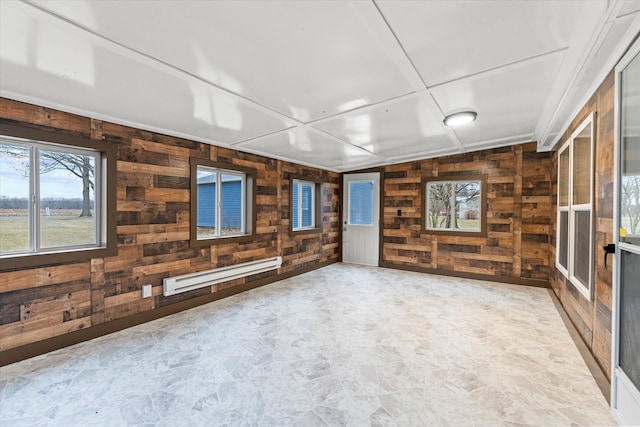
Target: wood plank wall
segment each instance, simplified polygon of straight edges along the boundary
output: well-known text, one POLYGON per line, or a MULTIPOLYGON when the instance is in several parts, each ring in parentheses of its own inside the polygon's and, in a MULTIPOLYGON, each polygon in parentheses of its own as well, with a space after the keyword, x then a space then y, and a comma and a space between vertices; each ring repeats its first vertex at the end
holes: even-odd
POLYGON ((546 286, 549 279, 549 232, 551 217, 551 154, 536 152, 536 142, 525 144, 389 166, 384 168, 383 266, 433 272, 437 273, 546 286), (487 198, 487 237, 450 236, 421 233, 421 215, 424 199, 421 189, 421 177, 447 177, 461 174, 471 175, 486 174, 488 179, 487 198), (396 215, 400 208, 401 216, 396 215))
POLYGON ((91 137, 98 144, 115 144, 118 148, 117 175, 117 220, 118 256, 62 265, 51 265, 0 273, 0 351, 10 349, 137 314, 270 277, 275 278, 338 261, 340 256, 339 202, 341 175, 229 149, 167 136, 0 98, 0 122, 48 130, 56 133, 91 137), (256 238, 251 242, 222 244, 199 248, 190 248, 190 173, 189 162, 192 157, 208 158, 215 161, 257 169, 257 211, 256 238), (283 255, 283 266, 279 271, 269 272, 168 297, 162 295, 163 278, 279 255, 283 255), (322 179, 322 232, 294 237, 289 236, 289 177, 290 173, 322 179), (153 284, 153 298, 141 298, 142 285, 153 284))
POLYGON ((554 152, 552 165, 553 187, 553 209, 551 233, 550 258, 551 271, 550 282, 553 289, 576 328, 596 359, 606 376, 610 379, 611 361, 612 293, 612 274, 613 256, 609 256, 608 268, 604 267, 602 246, 613 241, 613 221, 614 121, 614 75, 612 71, 577 115, 560 140, 559 145, 564 144, 575 130, 592 112, 596 112, 595 185, 595 248, 595 282, 594 297, 590 303, 555 267, 557 218, 556 213, 558 152, 554 152))

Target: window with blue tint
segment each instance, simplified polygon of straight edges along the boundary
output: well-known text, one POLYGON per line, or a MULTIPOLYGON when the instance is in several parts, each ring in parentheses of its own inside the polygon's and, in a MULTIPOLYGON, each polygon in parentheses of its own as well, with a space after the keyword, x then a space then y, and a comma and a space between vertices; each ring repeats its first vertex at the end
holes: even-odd
POLYGON ((217 171, 208 169, 199 169, 197 178, 198 182, 197 189, 197 216, 198 238, 216 237, 216 195, 217 171))
POLYGON ((245 209, 246 177, 244 173, 224 170, 202 166, 197 167, 197 220, 197 239, 207 239, 228 236, 239 235, 245 233, 245 209))
POLYGON ((301 186, 301 211, 302 227, 304 228, 313 226, 313 185, 309 183, 303 183, 301 186))
POLYGON ((373 181, 350 181, 348 190, 349 196, 349 214, 348 223, 351 225, 373 225, 373 206, 374 194, 373 196, 374 185, 373 181))
POLYGON ((308 229, 312 229, 316 227, 315 221, 316 197, 315 192, 317 183, 293 179, 291 189, 291 211, 292 231, 298 231, 308 229))
POLYGON ((242 221, 242 212, 243 176, 236 174, 231 174, 221 173, 221 193, 220 197, 221 203, 220 209, 221 221, 220 220, 221 235, 236 234, 243 232, 242 221))
POLYGON ((291 210, 292 230, 296 230, 300 228, 299 221, 299 188, 300 186, 297 180, 294 180, 292 187, 292 206, 291 210))

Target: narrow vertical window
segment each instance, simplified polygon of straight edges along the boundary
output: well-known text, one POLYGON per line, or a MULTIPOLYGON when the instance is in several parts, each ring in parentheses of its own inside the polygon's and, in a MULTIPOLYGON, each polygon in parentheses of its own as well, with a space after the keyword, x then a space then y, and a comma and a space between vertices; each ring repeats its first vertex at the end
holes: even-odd
POLYGON ((558 179, 556 267, 587 299, 591 299, 593 276, 593 231, 594 227, 593 210, 593 152, 594 148, 593 113, 575 130, 571 137, 559 151, 558 160, 558 179))
POLYGON ((304 176, 297 176, 291 176, 290 195, 290 232, 296 234, 317 232, 321 231, 321 195, 322 181, 304 176))
POLYGON ((557 234, 556 260, 558 268, 566 275, 568 275, 569 235, 569 182, 570 152, 568 143, 560 152, 558 166, 558 204, 557 225, 558 229, 557 234))
POLYGON ((297 179, 293 179, 291 189, 291 211, 292 231, 298 231, 316 228, 315 215, 316 217, 316 183, 297 179))

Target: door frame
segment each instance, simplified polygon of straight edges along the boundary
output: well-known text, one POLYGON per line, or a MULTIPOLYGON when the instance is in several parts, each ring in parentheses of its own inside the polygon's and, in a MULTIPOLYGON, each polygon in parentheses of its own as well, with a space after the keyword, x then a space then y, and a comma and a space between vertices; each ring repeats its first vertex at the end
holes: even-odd
POLYGON ((379 214, 378 249, 378 267, 381 267, 383 262, 383 246, 384 214, 384 168, 372 168, 347 172, 343 172, 341 176, 340 190, 341 192, 340 197, 343 205, 340 210, 340 261, 343 262, 343 253, 344 249, 343 240, 343 234, 346 218, 344 218, 344 208, 348 205, 348 201, 344 199, 344 177, 348 175, 366 173, 379 173, 379 214))
POLYGON ((622 72, 631 62, 635 57, 640 55, 640 40, 637 39, 615 67, 614 102, 614 178, 613 234, 615 245, 615 258, 613 264, 612 291, 612 335, 611 358, 611 384, 610 399, 612 412, 618 423, 632 422, 623 418, 624 414, 618 410, 620 385, 627 395, 622 398, 629 399, 635 399, 640 408, 640 394, 631 381, 619 368, 619 336, 620 324, 619 320, 620 308, 620 282, 621 270, 620 265, 622 260, 621 253, 622 249, 628 252, 640 253, 638 248, 620 241, 619 203, 621 155, 621 148, 620 109, 621 105, 620 90, 620 76, 622 72))

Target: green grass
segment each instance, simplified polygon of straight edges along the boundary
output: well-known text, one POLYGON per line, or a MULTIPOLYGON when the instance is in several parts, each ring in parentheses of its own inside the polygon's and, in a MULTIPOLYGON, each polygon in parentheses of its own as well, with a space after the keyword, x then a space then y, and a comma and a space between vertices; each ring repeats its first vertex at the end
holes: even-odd
POLYGON ((477 219, 459 219, 457 220, 458 228, 461 229, 479 229, 480 227, 480 221, 477 219))
MULTIPOLYGON (((41 248, 88 244, 94 243, 94 218, 90 217, 81 218, 77 215, 73 215, 42 217, 41 224, 41 248)), ((0 210, 0 252, 12 252, 28 249, 28 218, 25 216, 3 216, 2 210, 0 210)))
MULTIPOLYGON (((480 219, 457 219, 457 229, 462 230, 480 230, 480 219)), ((439 216, 438 222, 439 228, 444 228, 444 224, 446 223, 446 218, 443 216, 439 216)))

